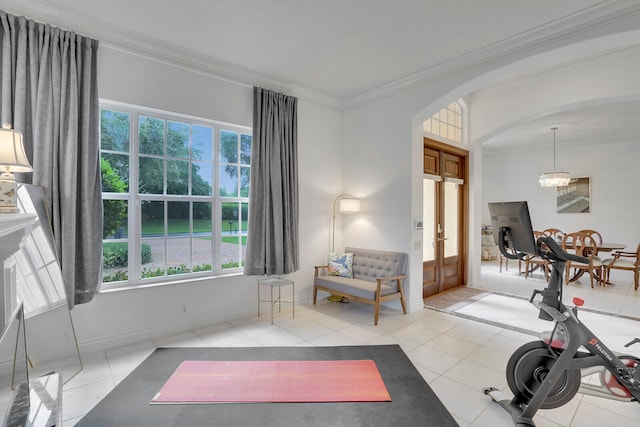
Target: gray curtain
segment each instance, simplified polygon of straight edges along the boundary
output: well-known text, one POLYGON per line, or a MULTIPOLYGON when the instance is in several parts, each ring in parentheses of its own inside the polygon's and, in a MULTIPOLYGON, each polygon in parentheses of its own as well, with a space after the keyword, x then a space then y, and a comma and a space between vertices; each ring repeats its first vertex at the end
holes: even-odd
POLYGON ((102 229, 101 179, 99 164, 99 109, 97 83, 97 57, 98 41, 30 20, 0 11, 0 76, 1 120, 23 133, 26 151, 33 167, 33 174, 21 174, 16 180, 42 186, 45 193, 70 306, 91 301, 100 280, 102 229))
POLYGON ((297 138, 297 98, 278 93, 265 89, 253 87, 254 100, 249 219, 245 269, 245 275, 276 275, 290 273, 299 270, 299 222, 297 138))

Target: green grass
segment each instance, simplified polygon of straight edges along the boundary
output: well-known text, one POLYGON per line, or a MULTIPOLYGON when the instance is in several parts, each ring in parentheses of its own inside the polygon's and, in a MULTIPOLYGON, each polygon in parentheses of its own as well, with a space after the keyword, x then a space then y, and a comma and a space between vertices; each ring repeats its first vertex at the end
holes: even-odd
MULTIPOLYGON (((142 235, 156 235, 164 233, 164 225, 163 220, 144 220, 142 226, 142 235)), ((189 233, 189 220, 185 219, 179 220, 170 220, 168 223, 168 234, 189 233)), ((194 220, 193 225, 194 229, 194 233, 205 232, 211 232, 211 224, 210 220, 194 220)), ((223 221, 222 226, 222 231, 226 233, 229 229, 229 221, 223 221)), ((238 221, 234 220, 231 225, 232 230, 237 232, 238 228, 238 221)), ((247 221, 242 221, 242 230, 247 230, 247 221)))
MULTIPOLYGON (((227 243, 239 244, 238 243, 238 236, 223 236, 222 238, 222 242, 227 243)), ((242 239, 242 245, 246 245, 247 236, 243 236, 242 239)))

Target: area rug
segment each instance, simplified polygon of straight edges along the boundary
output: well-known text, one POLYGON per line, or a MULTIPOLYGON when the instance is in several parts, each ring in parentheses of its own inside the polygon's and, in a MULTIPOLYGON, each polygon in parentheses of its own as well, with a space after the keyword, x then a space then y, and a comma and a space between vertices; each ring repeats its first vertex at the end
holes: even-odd
POLYGON ((177 369, 150 402, 157 404, 192 403, 262 403, 285 402, 382 402, 391 400, 374 360, 317 360, 233 361, 189 360, 181 363, 177 369))
POLYGON ((473 303, 491 294, 489 292, 472 288, 464 287, 458 287, 451 290, 435 295, 424 300, 424 307, 449 313, 453 313, 465 306, 473 303))
POLYGON ((305 347, 271 347, 185 348, 160 348, 155 351, 75 425, 79 427, 109 427, 134 426, 139 427, 176 426, 223 426, 310 427, 405 426, 458 426, 455 421, 398 345, 375 346, 305 347), (258 360, 374 360, 392 401, 381 402, 279 403, 235 403, 158 405, 149 403, 184 360, 233 360, 237 361, 258 360))

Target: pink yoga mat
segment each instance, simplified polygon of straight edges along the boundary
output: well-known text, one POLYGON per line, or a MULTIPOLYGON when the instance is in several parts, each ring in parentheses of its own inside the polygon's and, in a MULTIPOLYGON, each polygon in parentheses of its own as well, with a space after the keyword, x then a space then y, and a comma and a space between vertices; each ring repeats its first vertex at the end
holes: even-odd
POLYGON ((150 403, 182 403, 249 402, 375 402, 392 401, 374 360, 330 360, 288 361, 183 361, 150 403))

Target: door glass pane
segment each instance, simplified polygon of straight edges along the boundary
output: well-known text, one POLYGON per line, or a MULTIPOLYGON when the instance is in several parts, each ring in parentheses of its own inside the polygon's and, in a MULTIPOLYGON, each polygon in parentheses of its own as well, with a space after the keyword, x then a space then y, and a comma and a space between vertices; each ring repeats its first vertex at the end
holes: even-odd
POLYGON ((436 182, 425 178, 423 181, 423 262, 435 260, 435 253, 434 244, 435 236, 434 232, 435 228, 435 190, 436 182))
POLYGON ((459 219, 458 217, 459 207, 458 203, 459 199, 459 185, 451 182, 444 182, 444 235, 445 239, 444 256, 448 257, 459 255, 458 240, 459 219))

